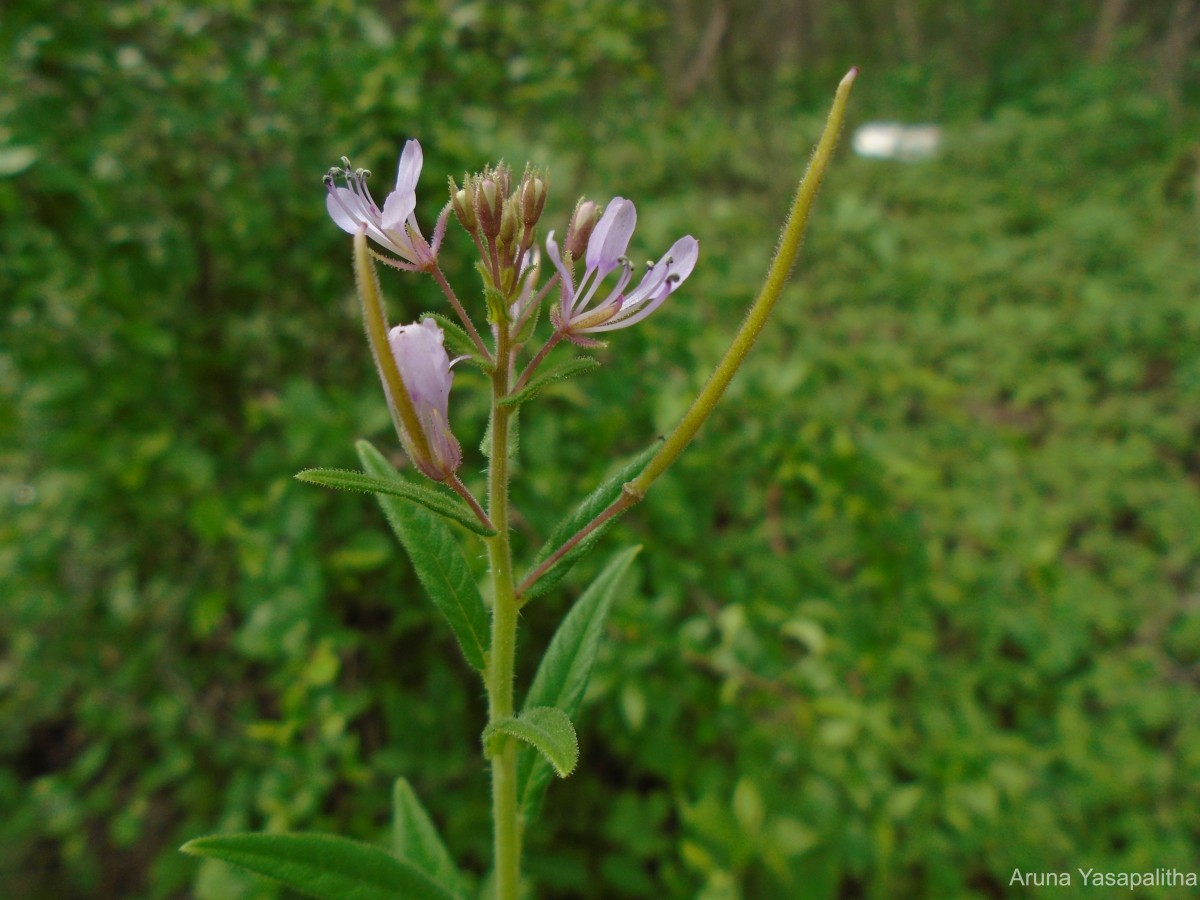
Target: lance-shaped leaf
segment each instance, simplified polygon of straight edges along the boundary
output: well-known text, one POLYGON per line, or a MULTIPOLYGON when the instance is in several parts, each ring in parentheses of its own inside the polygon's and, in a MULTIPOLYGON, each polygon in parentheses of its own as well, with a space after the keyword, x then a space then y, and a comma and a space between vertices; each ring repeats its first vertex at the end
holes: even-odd
POLYGON ((393 851, 396 856, 408 862, 448 889, 459 890, 462 883, 461 875, 432 820, 420 802, 408 781, 399 777, 395 782, 393 794, 393 851))
POLYGON ((461 895, 442 886, 410 864, 397 859, 382 849, 334 835, 314 833, 274 834, 252 833, 203 837, 186 843, 181 849, 189 854, 220 859, 274 879, 304 894, 324 900, 395 900, 398 896, 410 900, 460 900, 461 895))
MULTIPOLYGON (((625 484, 634 478, 657 451, 662 441, 657 441, 619 469, 585 497, 575 509, 559 523, 536 555, 530 568, 531 572, 574 535, 594 519, 619 497, 625 484)), ((576 562, 592 548, 615 522, 614 518, 594 530, 554 564, 523 592, 522 603, 547 592, 558 584, 576 562)))
MULTIPOLYGON (((525 709, 549 706, 558 708, 572 718, 577 716, 595 661, 600 638, 613 603, 627 582, 626 576, 641 547, 632 547, 617 554, 576 602, 563 620, 545 652, 525 701, 525 709)), ((518 761, 517 791, 527 822, 532 820, 539 809, 550 778, 550 767, 539 757, 525 753, 518 761)))
POLYGON ((576 357, 551 367, 532 379, 518 392, 508 396, 500 401, 500 405, 505 406, 516 405, 530 400, 545 387, 550 384, 599 367, 600 363, 596 359, 589 357, 576 357))
POLYGON ((481 536, 491 536, 497 533, 481 522, 478 516, 465 504, 448 494, 426 486, 410 483, 393 470, 390 476, 379 477, 347 469, 315 468, 302 471, 295 476, 300 481, 331 488, 399 497, 417 503, 442 516, 458 523, 481 536))
MULTIPOLYGON (((433 601, 448 621, 468 662, 482 672, 486 667, 485 649, 488 641, 489 618, 484 603, 460 549, 448 527, 438 518, 420 506, 385 495, 376 495, 390 525, 408 554, 419 579, 433 601)), ((368 474, 381 478, 395 476, 395 470, 372 445, 360 440, 356 446, 363 468, 368 474)))
POLYGON ((495 745, 503 734, 524 741, 539 752, 539 758, 549 763, 560 778, 568 777, 577 765, 579 753, 577 737, 570 719, 563 710, 553 707, 535 707, 524 710, 519 716, 503 718, 490 723, 483 732, 483 740, 490 753, 495 752, 495 745))

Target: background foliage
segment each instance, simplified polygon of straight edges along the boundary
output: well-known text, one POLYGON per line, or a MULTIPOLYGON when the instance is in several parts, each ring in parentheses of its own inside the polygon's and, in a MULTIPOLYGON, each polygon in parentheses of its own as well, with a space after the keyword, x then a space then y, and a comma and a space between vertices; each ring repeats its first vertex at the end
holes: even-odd
MULTIPOLYGON (((572 497, 673 422, 727 342, 764 269, 779 220, 837 79, 853 63, 863 68, 851 115, 942 123, 947 140, 940 158, 908 167, 842 155, 821 198, 802 266, 771 330, 701 440, 605 545, 643 544, 638 591, 617 607, 585 716, 581 772, 553 788, 527 857, 541 897, 1008 896, 1011 870, 1200 868, 1198 668, 1200 661, 1200 312, 1196 4, 1054 4, 698 0, 501 3, 420 0, 378 8, 354 2, 16 2, 6 5, 0 41, 8 84, 0 106, 0 887, 10 897, 274 897, 269 884, 175 852, 184 839, 215 830, 321 828, 377 840, 384 832, 392 778, 407 775, 468 867, 481 875, 489 855, 481 695, 370 502, 294 483, 291 473, 311 465, 352 465, 356 437, 397 450, 354 309, 346 238, 325 219, 320 175, 344 153, 387 176, 405 137, 420 137, 427 153, 420 214, 430 223, 441 203, 440 179, 503 158, 550 166, 554 188, 546 222, 563 222, 577 195, 633 197, 642 212, 636 252, 649 257, 686 229, 702 241, 702 268, 660 314, 614 339, 601 372, 557 389, 525 414, 517 508, 526 552, 536 547, 572 497)), ((523 677, 584 578, 526 610, 523 677)), ((467 448, 482 431, 484 405, 467 370, 457 380, 452 418, 467 448)), ((390 277, 394 320, 436 305, 428 283, 390 277)), ((465 239, 452 231, 447 266, 469 279, 465 239)))

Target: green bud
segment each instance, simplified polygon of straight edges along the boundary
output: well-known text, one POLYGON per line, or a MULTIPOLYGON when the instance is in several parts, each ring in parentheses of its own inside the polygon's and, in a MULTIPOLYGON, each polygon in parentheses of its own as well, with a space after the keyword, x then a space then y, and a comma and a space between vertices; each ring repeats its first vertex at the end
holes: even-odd
POLYGON ((537 224, 545 204, 548 191, 545 179, 536 176, 526 178, 522 186, 521 201, 522 223, 527 229, 531 229, 537 224))
POLYGON ((467 178, 465 187, 460 189, 452 178, 450 184, 452 206, 457 219, 468 233, 474 234, 478 228, 478 221, 474 206, 474 186, 471 180, 467 178))
POLYGON ((511 201, 504 204, 499 233, 499 240, 502 245, 511 245, 516 237, 518 222, 518 216, 515 202, 511 201))
POLYGON ((564 245, 564 250, 574 259, 580 259, 586 254, 587 246, 595 226, 599 220, 601 212, 594 202, 580 199, 572 218, 564 245))
POLYGON ((484 178, 478 185, 475 206, 479 224, 484 234, 489 238, 493 238, 499 232, 501 225, 502 205, 502 197, 499 185, 491 178, 484 178))

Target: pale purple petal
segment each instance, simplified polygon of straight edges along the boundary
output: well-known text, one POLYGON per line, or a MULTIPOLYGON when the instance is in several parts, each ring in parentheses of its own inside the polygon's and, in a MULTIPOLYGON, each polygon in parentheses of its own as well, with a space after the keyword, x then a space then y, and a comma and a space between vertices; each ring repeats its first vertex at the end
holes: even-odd
POLYGON ((384 229, 403 232, 405 221, 415 212, 416 202, 416 196, 414 192, 405 192, 398 189, 390 194, 386 198, 381 217, 381 224, 384 229))
POLYGON ((329 191, 326 200, 328 212, 337 225, 349 234, 356 234, 362 225, 366 225, 366 233, 371 239, 388 248, 401 252, 390 238, 384 234, 370 204, 360 194, 347 188, 337 187, 329 191))
POLYGON ((423 153, 419 143, 416 139, 407 141, 400 157, 395 190, 401 193, 415 193, 423 163, 423 153))
POLYGON ((394 327, 389 334, 389 343, 406 386, 419 415, 424 419, 429 408, 436 408, 445 416, 452 378, 449 357, 444 348, 442 331, 431 317, 418 323, 394 327))
POLYGON ((453 377, 451 370, 452 364, 444 347, 444 334, 433 318, 426 318, 420 322, 405 326, 396 326, 388 333, 389 344, 418 418, 423 428, 433 459, 428 467, 414 457, 414 462, 429 476, 440 479, 455 471, 461 463, 461 450, 448 425, 448 400, 453 377))
POLYGON ((598 278, 602 278, 615 268, 620 258, 624 256, 636 225, 636 209, 631 201, 615 196, 608 205, 590 237, 586 257, 586 267, 588 271, 596 270, 598 278))
POLYGON ((328 192, 326 200, 328 212, 337 226, 349 234, 356 234, 363 219, 354 217, 360 206, 358 199, 354 193, 345 187, 335 187, 328 192))
POLYGON ((621 313, 609 321, 593 327, 580 329, 585 332, 603 332, 631 326, 641 321, 657 310, 669 295, 674 292, 693 271, 698 258, 698 242, 690 235, 679 239, 672 247, 646 275, 638 286, 625 300, 621 313))
POLYGON ((675 242, 665 256, 673 260, 671 274, 678 277, 677 286, 690 276, 698 260, 699 249, 697 240, 692 235, 686 235, 675 242))

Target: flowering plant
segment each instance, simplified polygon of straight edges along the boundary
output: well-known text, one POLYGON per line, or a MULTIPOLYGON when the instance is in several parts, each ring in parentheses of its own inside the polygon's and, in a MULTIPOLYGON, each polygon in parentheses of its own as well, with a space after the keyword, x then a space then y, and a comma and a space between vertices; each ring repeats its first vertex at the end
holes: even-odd
MULTIPOLYGON (((401 154, 395 186, 380 209, 367 187, 368 171, 352 169, 348 161, 326 175, 328 212, 338 227, 353 235, 354 268, 367 336, 400 442, 414 468, 433 485, 408 480, 365 440, 357 448, 363 470, 309 469, 296 476, 309 483, 376 494, 421 583, 450 626, 469 665, 478 671, 488 698, 488 719, 480 738, 491 767, 494 859, 481 896, 515 900, 520 894, 521 839, 536 817, 552 776, 567 777, 580 756, 574 728, 606 616, 639 548, 618 552, 562 620, 518 709, 513 679, 519 611, 554 586, 620 516, 639 501, 686 447, 711 412, 766 322, 791 270, 818 185, 832 155, 856 71, 852 69, 839 85, 826 127, 800 185, 764 285, 723 359, 673 431, 620 468, 568 513, 520 576, 513 563, 508 496, 517 411, 547 384, 598 366, 591 356, 545 365, 552 350, 564 340, 585 348, 599 346, 593 335, 633 326, 655 312, 690 278, 699 257, 699 242, 689 234, 680 238, 637 281, 626 253, 637 222, 634 202, 616 196, 602 209, 588 200, 577 205, 560 244, 551 230, 544 246, 554 271, 543 287, 537 287, 541 259, 536 233, 548 192, 545 175, 529 167, 518 180, 503 164, 454 182, 429 242, 416 220, 416 191, 423 161, 420 144, 410 139, 401 154), (450 425, 452 367, 467 358, 484 370, 491 381, 491 415, 483 449, 489 460, 483 501, 459 476, 464 456, 450 425), (435 278, 458 321, 432 313, 418 322, 389 328, 374 262, 435 278), (443 275, 437 256, 452 214, 478 250, 489 342, 443 275), (487 549, 490 589, 485 601, 465 560, 456 527, 475 533, 487 549), (541 307, 550 302, 550 333, 521 367, 518 360, 534 340, 541 307)), ((315 897, 466 898, 472 878, 460 871, 406 779, 397 779, 392 852, 327 834, 222 834, 190 841, 184 851, 220 858, 274 878, 315 897)))

